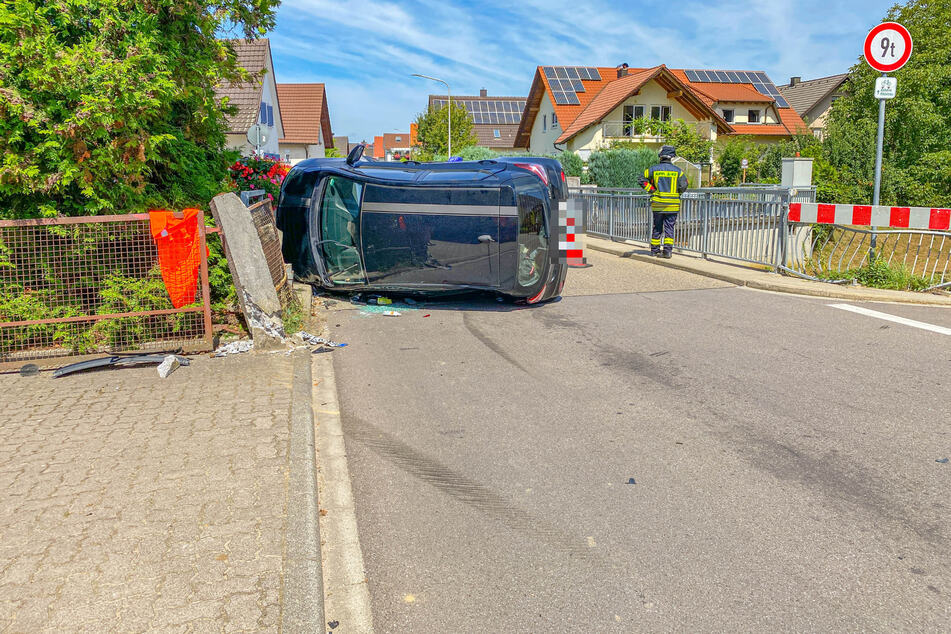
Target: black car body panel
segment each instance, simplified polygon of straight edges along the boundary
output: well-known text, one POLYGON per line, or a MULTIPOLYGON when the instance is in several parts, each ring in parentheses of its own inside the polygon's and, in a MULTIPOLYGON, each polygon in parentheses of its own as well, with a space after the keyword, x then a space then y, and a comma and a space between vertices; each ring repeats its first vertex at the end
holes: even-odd
POLYGON ((278 228, 283 232, 283 255, 293 268, 295 278, 330 289, 424 293, 469 290, 489 290, 534 302, 557 297, 565 280, 566 268, 558 253, 558 209, 567 192, 560 166, 555 159, 509 158, 502 160, 446 163, 392 163, 361 161, 351 165, 341 159, 310 159, 294 166, 284 181, 276 212, 278 228), (538 172, 549 176, 545 183, 538 172))

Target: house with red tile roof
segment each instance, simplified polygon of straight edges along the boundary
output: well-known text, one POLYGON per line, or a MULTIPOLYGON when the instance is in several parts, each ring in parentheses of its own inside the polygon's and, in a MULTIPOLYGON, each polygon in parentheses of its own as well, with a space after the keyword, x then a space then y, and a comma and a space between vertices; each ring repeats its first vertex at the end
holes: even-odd
POLYGON ((377 159, 389 161, 409 157, 411 152, 410 133, 384 133, 383 135, 375 136, 373 144, 366 149, 367 154, 377 159), (372 147, 372 154, 369 152, 372 147))
POLYGON ((332 132, 325 85, 321 83, 305 83, 285 84, 277 84, 277 91, 284 134, 279 140, 280 157, 292 164, 308 158, 323 158, 327 148, 334 148, 334 138, 332 132))
POLYGON ((778 86, 780 92, 790 105, 802 118, 817 138, 823 139, 829 112, 834 101, 845 94, 845 83, 849 77, 848 73, 830 76, 811 80, 802 81, 801 77, 791 77, 789 84, 778 86))
MULTIPOLYGON (((481 89, 479 96, 453 95, 452 103, 465 107, 473 124, 472 128, 478 140, 476 145, 499 151, 512 151, 521 147, 514 144, 526 102, 526 97, 500 96, 489 96, 486 89, 481 89)), ((428 108, 442 108, 448 104, 448 96, 430 94, 428 108)))
POLYGON ((239 150, 245 155, 250 155, 256 149, 247 141, 247 133, 252 125, 260 123, 268 129, 267 141, 260 149, 262 154, 277 156, 279 149, 278 141, 284 134, 269 41, 265 38, 256 40, 234 39, 229 41, 236 55, 236 63, 250 74, 250 81, 228 82, 215 88, 218 102, 237 109, 225 117, 227 127, 226 142, 227 147, 239 150))
POLYGON ((538 66, 514 144, 518 147, 528 147, 533 154, 564 150, 577 152, 584 158, 593 151, 610 146, 613 141, 633 141, 659 147, 663 140, 638 124, 641 119, 670 120, 681 119, 695 126, 704 137, 712 140, 731 135, 748 135, 761 142, 773 142, 809 131, 797 113, 792 109, 766 75, 759 71, 717 71, 670 69, 663 65, 650 68, 629 68, 626 64, 618 67, 574 67, 538 66))

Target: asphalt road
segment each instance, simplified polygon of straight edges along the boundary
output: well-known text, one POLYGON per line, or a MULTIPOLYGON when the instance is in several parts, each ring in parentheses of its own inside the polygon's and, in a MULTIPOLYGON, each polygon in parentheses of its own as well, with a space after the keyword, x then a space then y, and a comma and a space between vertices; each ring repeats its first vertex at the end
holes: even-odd
MULTIPOLYGON (((951 463, 936 462, 951 455, 951 337, 829 307, 830 301, 753 291, 659 267, 590 252, 591 269, 571 271, 562 301, 528 309, 481 299, 428 304, 394 318, 348 309, 330 313, 331 334, 350 346, 333 352, 360 532, 376 630, 382 632, 857 631, 939 631, 951 623, 951 463)), ((951 327, 951 310, 870 303, 866 308, 951 327)))

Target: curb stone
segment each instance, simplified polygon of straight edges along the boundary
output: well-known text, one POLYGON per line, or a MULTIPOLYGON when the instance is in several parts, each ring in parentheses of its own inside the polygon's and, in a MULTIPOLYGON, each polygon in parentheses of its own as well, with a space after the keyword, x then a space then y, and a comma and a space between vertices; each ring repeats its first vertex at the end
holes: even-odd
POLYGON ((314 421, 311 395, 312 379, 310 354, 305 351, 294 353, 290 422, 287 524, 284 552, 283 606, 281 613, 281 632, 324 632, 323 585, 318 514, 318 500, 314 421))
POLYGON ((632 242, 615 242, 586 236, 585 247, 592 250, 679 270, 758 290, 836 299, 898 303, 921 304, 951 307, 951 297, 926 293, 866 288, 842 287, 836 285, 789 278, 773 273, 748 269, 740 265, 723 263, 680 254, 671 259, 660 259, 635 251, 632 247, 647 248, 632 242))

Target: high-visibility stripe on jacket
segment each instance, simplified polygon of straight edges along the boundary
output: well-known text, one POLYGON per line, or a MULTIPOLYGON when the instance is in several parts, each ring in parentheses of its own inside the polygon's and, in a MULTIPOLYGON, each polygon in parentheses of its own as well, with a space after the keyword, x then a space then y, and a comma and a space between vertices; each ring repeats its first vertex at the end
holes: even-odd
POLYGON ((679 196, 688 188, 687 178, 679 168, 668 162, 664 162, 645 169, 644 176, 641 180, 641 184, 651 195, 651 205, 652 211, 662 213, 679 213, 681 205, 679 196))

